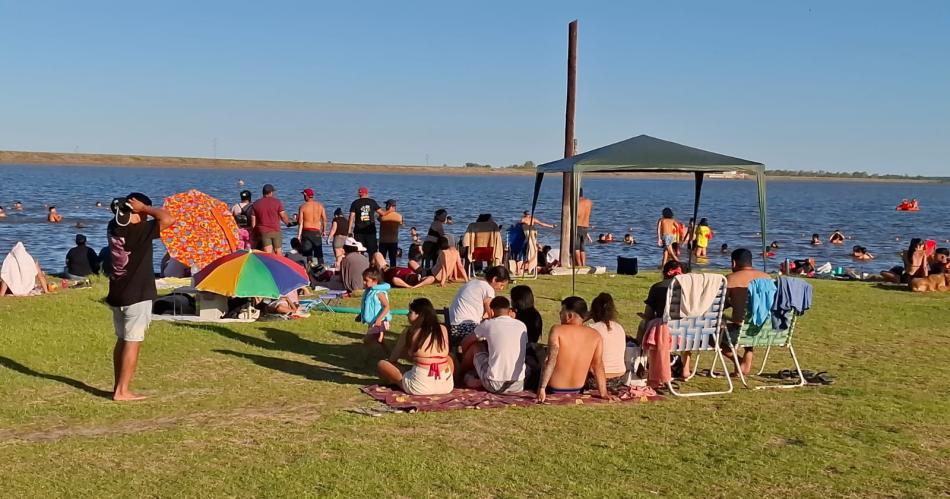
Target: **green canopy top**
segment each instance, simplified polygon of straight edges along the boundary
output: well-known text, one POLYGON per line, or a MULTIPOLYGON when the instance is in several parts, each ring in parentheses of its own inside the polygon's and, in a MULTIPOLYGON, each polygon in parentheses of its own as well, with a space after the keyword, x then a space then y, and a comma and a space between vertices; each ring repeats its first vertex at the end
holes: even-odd
MULTIPOLYGON (((752 174, 756 176, 762 246, 766 246, 766 211, 765 166, 760 163, 716 153, 644 135, 635 137, 570 157, 547 163, 538 166, 532 206, 532 216, 536 207, 544 173, 569 173, 574 177, 571 204, 571 251, 573 255, 576 238, 576 207, 583 172, 603 172, 618 171, 641 172, 693 172, 695 179, 695 193, 693 215, 697 220, 703 182, 705 174, 735 171, 752 174)), ((763 250, 763 269, 765 266, 765 259, 763 250)), ((692 263, 692 251, 688 259, 692 263)))

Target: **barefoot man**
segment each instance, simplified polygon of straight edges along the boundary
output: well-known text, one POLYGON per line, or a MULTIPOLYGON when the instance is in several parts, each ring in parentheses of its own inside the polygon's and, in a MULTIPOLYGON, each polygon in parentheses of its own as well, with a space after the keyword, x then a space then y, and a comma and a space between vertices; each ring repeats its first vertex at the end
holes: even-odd
POLYGON ((115 379, 113 399, 117 401, 139 400, 145 398, 130 391, 130 385, 136 369, 139 351, 151 318, 152 302, 157 296, 153 267, 152 240, 160 238, 160 231, 172 225, 176 220, 164 209, 153 207, 150 199, 142 193, 131 193, 125 199, 113 204, 116 215, 109 223, 107 231, 112 269, 106 301, 112 310, 113 323, 117 339, 113 353, 114 373, 115 379))
POLYGON ((314 200, 314 191, 310 188, 306 188, 301 192, 305 201, 298 209, 298 232, 297 236, 302 246, 302 254, 306 259, 308 267, 312 264, 312 259, 316 258, 319 265, 324 265, 323 241, 327 233, 327 217, 323 204, 314 200))
POLYGON ((580 188, 577 206, 577 238, 574 257, 574 263, 576 267, 586 267, 586 243, 592 241, 589 234, 590 224, 590 218, 592 207, 592 201, 584 197, 583 192, 583 188, 580 188))
POLYGON ((560 325, 553 326, 549 334, 547 357, 545 361, 537 394, 537 402, 544 403, 547 394, 577 394, 583 390, 590 372, 595 378, 600 399, 612 399, 607 390, 603 359, 603 338, 597 331, 584 325, 588 312, 587 303, 581 297, 568 297, 561 302, 560 325))

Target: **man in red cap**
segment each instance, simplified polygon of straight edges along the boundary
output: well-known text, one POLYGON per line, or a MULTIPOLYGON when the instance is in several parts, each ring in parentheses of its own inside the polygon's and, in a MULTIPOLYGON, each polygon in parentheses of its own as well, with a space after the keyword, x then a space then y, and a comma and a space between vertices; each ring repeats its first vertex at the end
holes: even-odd
POLYGON ((316 258, 319 265, 324 265, 324 257, 322 244, 327 232, 327 218, 324 205, 314 199, 315 194, 312 188, 305 188, 302 192, 304 199, 304 203, 300 205, 298 212, 298 230, 297 237, 301 244, 301 253, 306 259, 308 266, 312 263, 313 258, 316 258))
POLYGON ((348 233, 365 247, 370 257, 376 253, 378 249, 376 230, 376 216, 381 216, 387 213, 379 205, 375 200, 369 197, 369 190, 365 187, 361 186, 358 191, 358 199, 351 204, 349 216, 349 228, 348 233))

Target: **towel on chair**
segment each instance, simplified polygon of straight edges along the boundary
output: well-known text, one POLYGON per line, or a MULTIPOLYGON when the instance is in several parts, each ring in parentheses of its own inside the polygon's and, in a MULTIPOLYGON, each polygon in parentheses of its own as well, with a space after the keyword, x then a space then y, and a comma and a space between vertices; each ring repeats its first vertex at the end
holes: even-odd
POLYGON ((789 324, 789 314, 793 309, 800 315, 804 314, 811 306, 813 294, 812 286, 802 279, 797 278, 779 277, 778 282, 777 290, 772 310, 772 323, 773 329, 780 330, 788 329, 789 324))
POLYGON ((682 274, 675 277, 675 281, 679 284, 681 292, 680 309, 680 317, 685 318, 698 317, 705 313, 711 306, 726 279, 721 274, 702 273, 700 274, 682 274))
POLYGON ((672 380, 670 357, 672 342, 669 327, 662 319, 657 318, 650 321, 646 326, 646 332, 643 339, 643 349, 647 351, 649 360, 648 367, 647 384, 651 387, 656 388, 661 387, 672 380))
POLYGON ((751 316, 753 324, 758 327, 763 325, 766 321, 770 319, 772 309, 776 295, 776 288, 775 284, 771 278, 757 278, 750 282, 748 288, 748 300, 747 313, 751 316))

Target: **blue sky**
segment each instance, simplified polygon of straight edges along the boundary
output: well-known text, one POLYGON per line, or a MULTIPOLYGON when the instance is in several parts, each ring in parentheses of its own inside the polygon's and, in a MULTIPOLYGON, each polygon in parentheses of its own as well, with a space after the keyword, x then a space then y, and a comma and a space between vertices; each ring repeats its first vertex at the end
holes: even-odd
POLYGON ((950 2, 760 2, 486 2, 53 2, 0 1, 0 149, 211 156, 216 137, 218 157, 358 162, 455 164, 471 161, 496 165, 557 159, 562 154, 567 22, 576 17, 580 23, 577 132, 581 151, 643 133, 765 163, 771 168, 816 169, 950 175, 950 2))

